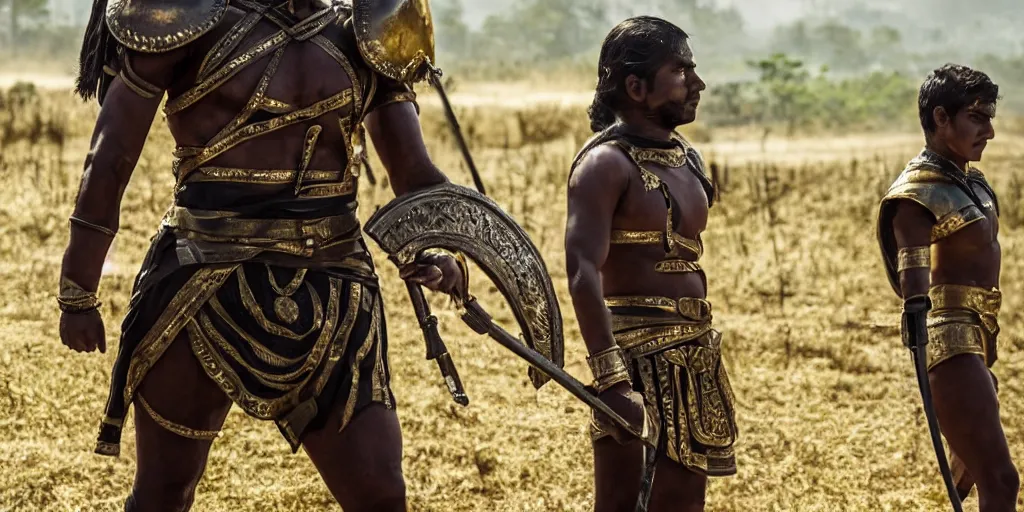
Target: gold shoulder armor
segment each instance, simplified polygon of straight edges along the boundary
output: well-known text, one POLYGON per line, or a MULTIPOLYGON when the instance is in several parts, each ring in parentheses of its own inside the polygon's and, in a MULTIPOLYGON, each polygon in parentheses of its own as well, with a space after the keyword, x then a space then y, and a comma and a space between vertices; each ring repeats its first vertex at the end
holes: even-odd
POLYGON ((434 64, 435 55, 434 30, 428 0, 353 0, 353 21, 359 50, 364 60, 378 73, 394 80, 409 84, 425 78, 425 64, 434 64))
POLYGON ((901 294, 896 261, 898 251, 893 226, 897 203, 901 200, 912 201, 924 207, 934 216, 936 223, 933 227, 930 238, 932 243, 947 237, 973 223, 984 219, 985 215, 968 194, 956 183, 934 167, 922 162, 915 160, 902 172, 883 198, 880 205, 877 229, 877 236, 890 283, 897 295, 901 294))
POLYGON ((950 235, 972 223, 984 219, 984 214, 967 193, 954 182, 935 169, 923 166, 911 166, 906 169, 892 185, 882 202, 883 211, 887 204, 901 199, 914 201, 927 209, 935 217, 936 223, 932 231, 931 240, 935 242, 950 235))
POLYGON ((135 51, 150 53, 159 53, 177 49, 194 41, 215 27, 223 17, 227 9, 227 0, 110 0, 107 10, 106 19, 109 29, 116 40, 123 45, 135 51))

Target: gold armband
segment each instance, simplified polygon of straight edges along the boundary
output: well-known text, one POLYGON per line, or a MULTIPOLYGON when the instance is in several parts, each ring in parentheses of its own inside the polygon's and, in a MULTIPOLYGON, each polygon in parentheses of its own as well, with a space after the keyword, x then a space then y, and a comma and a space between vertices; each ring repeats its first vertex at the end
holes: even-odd
POLYGON ((919 246, 899 249, 897 259, 897 272, 902 272, 906 270, 918 268, 930 268, 930 246, 919 246))
POLYGON ((60 288, 57 300, 60 310, 65 313, 75 314, 88 312, 97 309, 102 305, 98 299, 96 293, 87 291, 76 283, 65 277, 61 277, 60 288))
POLYGON ((599 394, 602 392, 621 382, 626 382, 632 384, 624 353, 620 347, 615 346, 587 357, 587 361, 591 369, 595 380, 593 385, 599 394))
POLYGON ((112 238, 116 236, 116 231, 109 228, 86 221, 75 216, 71 216, 69 219, 69 223, 104 234, 112 238))

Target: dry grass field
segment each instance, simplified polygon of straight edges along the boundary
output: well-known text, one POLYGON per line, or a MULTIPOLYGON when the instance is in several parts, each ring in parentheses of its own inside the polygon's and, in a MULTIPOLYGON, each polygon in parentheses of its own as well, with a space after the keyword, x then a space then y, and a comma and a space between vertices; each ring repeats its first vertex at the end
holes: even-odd
MULTIPOLYGON (((740 411, 739 475, 710 483, 709 511, 948 511, 908 357, 898 338, 899 303, 887 285, 876 244, 874 227, 878 198, 921 142, 916 134, 876 134, 797 140, 745 138, 741 133, 689 130, 718 170, 723 193, 705 234, 705 264, 740 411)), ((83 355, 66 350, 59 342, 55 296, 67 226, 96 109, 60 92, 48 92, 18 100, 5 92, 0 117, 0 511, 118 510, 130 488, 135 465, 133 427, 129 421, 120 459, 92 454, 115 353, 83 355)), ((424 360, 423 342, 396 271, 378 252, 391 338, 391 364, 404 437, 404 468, 412 511, 584 511, 592 509, 591 451, 585 432, 588 410, 553 383, 536 392, 527 382, 525 365, 497 344, 472 333, 440 296, 433 305, 472 402, 466 409, 452 403, 433 363, 424 360)), ((460 114, 492 196, 526 228, 543 253, 560 299, 566 328, 566 369, 583 380, 589 374, 567 290, 562 251, 567 165, 587 133, 580 105, 480 105, 465 107, 460 114)), ((213 451, 207 474, 198 489, 194 511, 330 510, 336 507, 303 454, 293 455, 272 424, 256 422, 235 409, 213 451)), ((1024 242, 1024 138, 1003 121, 982 165, 1002 198, 1005 300, 999 363, 1004 423, 1016 461, 1024 461, 1024 314, 1024 260, 1017 255, 1024 242)), ((170 137, 159 119, 123 202, 122 225, 101 285, 109 347, 115 347, 132 280, 171 196, 170 137)), ((423 125, 434 160, 458 183, 471 184, 434 103, 424 100, 423 125)), ((375 187, 363 180, 360 192, 363 219, 393 196, 382 179, 375 187)), ((482 301, 509 327, 510 315, 479 272, 473 284, 482 301)), ((966 507, 977 511, 976 495, 966 507)))

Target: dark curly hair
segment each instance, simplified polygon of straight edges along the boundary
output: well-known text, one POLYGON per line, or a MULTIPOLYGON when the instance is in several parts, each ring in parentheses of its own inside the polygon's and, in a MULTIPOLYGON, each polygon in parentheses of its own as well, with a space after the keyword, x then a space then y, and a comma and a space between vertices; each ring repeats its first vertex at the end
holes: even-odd
POLYGON ((947 64, 930 73, 921 86, 919 92, 918 100, 919 116, 922 127, 926 133, 934 133, 937 127, 933 114, 935 108, 943 106, 950 117, 955 116, 960 110, 976 101, 983 103, 995 103, 999 97, 999 87, 984 73, 963 65, 947 64))
POLYGON ((592 131, 599 132, 612 125, 616 119, 616 112, 620 107, 625 96, 625 81, 628 76, 634 75, 651 81, 662 65, 675 55, 681 52, 689 37, 681 28, 663 19, 649 16, 628 18, 612 29, 603 42, 598 65, 598 79, 594 101, 588 110, 592 131))

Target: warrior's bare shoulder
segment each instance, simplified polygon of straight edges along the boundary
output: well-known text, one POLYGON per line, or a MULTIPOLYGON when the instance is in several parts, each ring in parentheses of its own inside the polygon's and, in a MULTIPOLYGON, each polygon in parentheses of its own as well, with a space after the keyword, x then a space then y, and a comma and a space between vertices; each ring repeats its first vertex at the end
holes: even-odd
POLYGON ((578 162, 571 171, 569 182, 570 197, 582 192, 589 196, 595 195, 619 197, 626 190, 632 177, 635 173, 635 165, 621 149, 612 144, 602 144, 588 150, 579 158, 578 162))

